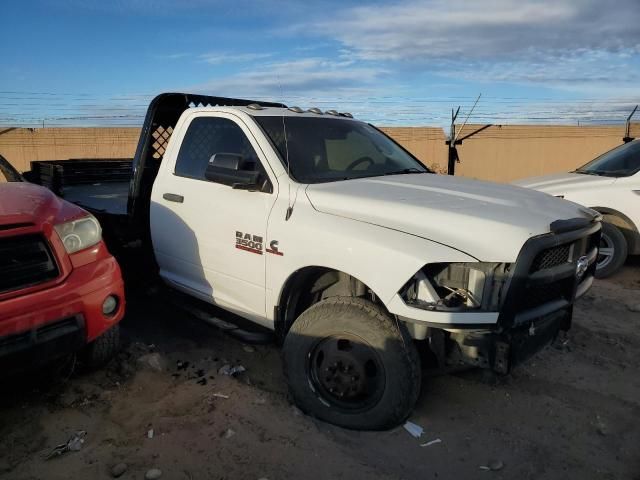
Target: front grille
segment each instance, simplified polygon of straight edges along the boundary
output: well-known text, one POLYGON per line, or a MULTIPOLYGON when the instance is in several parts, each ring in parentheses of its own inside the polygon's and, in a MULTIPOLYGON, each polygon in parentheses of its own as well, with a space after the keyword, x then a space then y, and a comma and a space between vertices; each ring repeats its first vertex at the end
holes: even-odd
POLYGON ((570 301, 572 297, 574 288, 574 278, 572 277, 541 285, 528 287, 522 303, 522 310, 526 310, 532 308, 557 300, 565 300, 570 301))
POLYGON ((550 248, 542 251, 533 260, 530 271, 531 273, 557 266, 570 261, 571 243, 550 248))
POLYGON ((50 250, 44 239, 39 235, 25 235, 0 239, 0 294, 10 291, 31 286, 51 280, 58 276, 58 268, 50 250))
POLYGON ((559 311, 569 311, 578 292, 581 296, 590 285, 595 269, 594 248, 598 243, 600 232, 600 224, 592 223, 579 229, 537 236, 528 240, 522 248, 511 277, 509 288, 500 313, 499 321, 503 326, 522 325, 535 319, 559 311), (585 272, 578 276, 578 262, 583 263, 585 258, 592 262, 585 272))

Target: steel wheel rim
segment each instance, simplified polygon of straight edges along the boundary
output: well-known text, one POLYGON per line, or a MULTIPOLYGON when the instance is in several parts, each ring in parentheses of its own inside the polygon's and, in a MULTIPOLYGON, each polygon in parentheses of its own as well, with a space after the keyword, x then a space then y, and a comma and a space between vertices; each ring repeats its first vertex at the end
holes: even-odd
POLYGON ((309 354, 307 367, 311 386, 325 404, 352 413, 368 410, 378 403, 384 391, 385 383, 385 371, 380 357, 374 348, 362 339, 356 336, 347 334, 336 334, 319 340, 309 354))
POLYGON ((601 236, 597 261, 596 269, 599 270, 609 265, 612 261, 615 254, 615 250, 613 242, 607 234, 603 233, 601 236))

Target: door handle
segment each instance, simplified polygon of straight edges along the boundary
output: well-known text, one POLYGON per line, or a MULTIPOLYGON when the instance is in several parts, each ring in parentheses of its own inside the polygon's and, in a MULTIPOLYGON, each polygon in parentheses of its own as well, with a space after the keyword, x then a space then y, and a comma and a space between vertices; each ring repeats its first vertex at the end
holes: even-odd
POLYGON ((162 198, 168 201, 179 203, 183 203, 184 199, 185 198, 181 195, 170 193, 164 193, 162 198))

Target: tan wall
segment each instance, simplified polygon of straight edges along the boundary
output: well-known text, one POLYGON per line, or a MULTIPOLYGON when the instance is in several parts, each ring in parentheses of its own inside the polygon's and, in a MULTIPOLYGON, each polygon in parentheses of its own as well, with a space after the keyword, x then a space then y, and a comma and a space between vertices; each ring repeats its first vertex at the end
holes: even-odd
MULTIPOLYGON (((585 163, 596 156, 622 143, 624 126, 494 126, 465 141, 458 149, 461 160, 456 169, 456 175, 505 182, 523 177, 570 170, 585 163)), ((62 160, 72 158, 132 158, 136 147, 140 128, 68 128, 16 129, 0 128, 0 153, 21 171, 28 170, 30 160, 62 160)), ((444 174, 447 166, 447 150, 444 131, 440 128, 430 127, 380 127, 430 167, 444 174)), ((634 124, 630 135, 640 137, 640 124, 634 124)), ((477 126, 467 125, 463 131, 462 136, 473 131, 477 126)))
POLYGON ((140 128, 53 128, 31 129, 20 128, 14 129, 0 127, 0 153, 20 171, 30 170, 29 162, 33 160, 61 160, 73 158, 132 158, 136 149, 140 128))
MULTIPOLYGON (((533 176, 572 170, 586 163, 597 156, 621 144, 624 133, 624 126, 517 126, 494 126, 463 142, 458 151, 461 162, 456 168, 457 175, 503 182, 533 176)), ((640 124, 634 124, 630 136, 640 136, 640 124)), ((471 132, 479 126, 467 126, 461 135, 471 132)))

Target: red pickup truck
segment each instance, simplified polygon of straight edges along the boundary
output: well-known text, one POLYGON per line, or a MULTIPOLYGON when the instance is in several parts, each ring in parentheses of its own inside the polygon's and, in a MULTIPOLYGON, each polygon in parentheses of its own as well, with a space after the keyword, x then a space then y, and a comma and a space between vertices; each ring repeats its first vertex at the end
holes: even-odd
POLYGON ((37 366, 71 353, 79 353, 88 367, 96 367, 106 362, 117 350, 119 339, 118 322, 123 318, 125 306, 124 287, 120 267, 103 242, 100 225, 94 217, 79 207, 59 198, 46 188, 25 182, 18 172, 0 155, 0 373, 14 372, 37 366))

